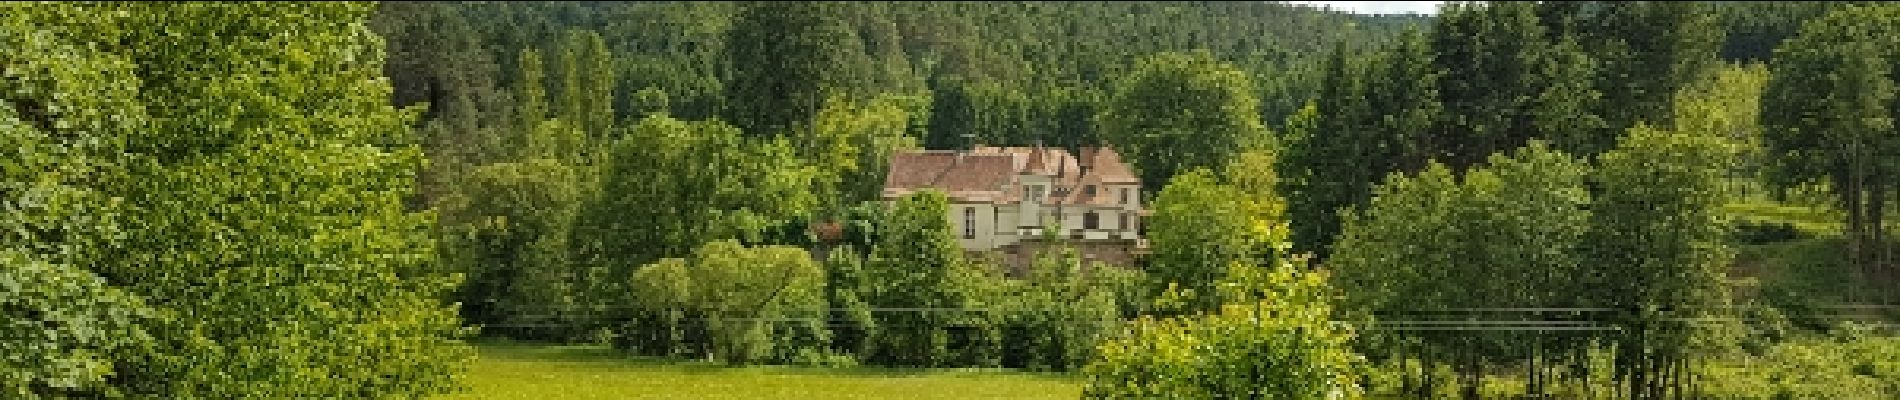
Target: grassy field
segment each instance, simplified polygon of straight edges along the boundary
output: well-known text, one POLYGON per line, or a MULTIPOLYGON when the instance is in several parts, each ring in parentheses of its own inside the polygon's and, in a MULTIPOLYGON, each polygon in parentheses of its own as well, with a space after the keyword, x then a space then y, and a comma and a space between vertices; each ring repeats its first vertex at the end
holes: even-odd
POLYGON ((478 343, 479 356, 468 376, 470 391, 445 397, 449 399, 893 399, 1072 399, 1080 397, 1080 380, 1068 376, 1009 372, 929 371, 858 368, 844 369, 767 366, 761 367, 727 367, 714 364, 628 358, 599 346, 561 346, 503 343, 478 343))

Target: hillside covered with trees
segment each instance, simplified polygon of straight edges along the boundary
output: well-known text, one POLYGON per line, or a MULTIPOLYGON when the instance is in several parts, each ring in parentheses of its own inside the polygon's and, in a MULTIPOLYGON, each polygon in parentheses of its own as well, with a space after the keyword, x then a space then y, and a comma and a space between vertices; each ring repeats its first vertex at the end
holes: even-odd
POLYGON ((641 358, 828 367, 1001 368, 1074 374, 1085 398, 1496 398, 1891 398, 1900 394, 1900 313, 1900 246, 1891 205, 1900 200, 1900 51, 1900 6, 1867 2, 1450 2, 1434 16, 1368 16, 1272 2, 790 2, 0 3, 0 378, 0 397, 427 397, 461 390, 472 338, 598 344, 641 358), (1132 266, 1088 262, 1058 236, 1020 272, 958 247, 945 194, 930 191, 878 202, 893 153, 979 146, 1114 146, 1141 176, 1148 253, 1132 266))

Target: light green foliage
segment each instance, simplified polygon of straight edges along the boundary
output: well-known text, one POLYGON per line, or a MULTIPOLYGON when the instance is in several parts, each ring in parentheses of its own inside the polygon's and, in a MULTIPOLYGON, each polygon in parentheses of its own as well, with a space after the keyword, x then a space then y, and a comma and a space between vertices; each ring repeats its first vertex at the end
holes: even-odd
POLYGON ((1889 399, 1900 395, 1900 338, 1873 336, 1847 327, 1827 336, 1794 339, 1776 345, 1759 355, 1710 365, 1697 371, 1703 384, 1701 395, 1720 398, 1763 398, 1786 399, 1824 398, 1833 399, 1889 399))
POLYGON ((12 3, 0 6, 0 48, 6 49, 0 63, 0 133, 0 250, 10 250, 51 263, 85 265, 95 264, 99 253, 124 234, 117 217, 123 200, 97 186, 123 177, 120 156, 127 136, 150 121, 139 96, 140 85, 130 56, 91 47, 84 38, 123 35, 118 16, 88 15, 93 11, 78 5, 12 3))
POLYGON ((1726 138, 1739 146, 1735 168, 1731 172, 1728 186, 1739 199, 1761 195, 1762 177, 1772 159, 1766 157, 1760 113, 1763 90, 1768 79, 1768 70, 1762 65, 1724 67, 1709 77, 1684 89, 1676 95, 1673 105, 1672 130, 1726 138))
POLYGON ((571 30, 565 34, 559 50, 557 77, 560 83, 560 90, 555 97, 557 106, 554 115, 586 133, 586 137, 594 141, 601 141, 618 132, 613 130, 615 119, 614 107, 616 100, 615 90, 617 81, 614 57, 599 34, 593 31, 571 30))
POLYGON ((1099 357, 1083 370, 1089 378, 1082 397, 1092 399, 1199 398, 1313 399, 1318 398, 1356 398, 1361 394, 1358 382, 1363 360, 1348 348, 1354 334, 1348 326, 1332 320, 1325 274, 1284 264, 1256 273, 1257 279, 1249 279, 1258 297, 1222 306, 1216 314, 1156 320, 1141 316, 1123 337, 1102 344, 1099 357))
POLYGON ((647 116, 670 113, 670 98, 665 91, 656 87, 648 87, 640 90, 632 96, 633 106, 635 112, 636 120, 643 119, 647 116))
POLYGON ((741 364, 764 361, 789 362, 825 348, 829 341, 826 320, 825 272, 804 250, 786 247, 746 248, 734 241, 715 241, 698 248, 690 259, 667 259, 642 269, 633 276, 632 293, 642 314, 660 317, 661 324, 639 324, 629 328, 638 331, 658 331, 658 335, 634 331, 635 336, 650 342, 637 345, 672 347, 670 354, 715 358, 730 363, 741 364), (684 334, 680 331, 703 332, 704 336, 684 334))
POLYGON ((1107 103, 1094 120, 1103 139, 1116 146, 1138 172, 1148 191, 1155 191, 1167 184, 1171 178, 1195 168, 1219 168, 1236 153, 1252 146, 1265 143, 1266 130, 1258 115, 1260 105, 1248 75, 1205 52, 1161 53, 1141 59, 1132 72, 1121 78, 1107 103))
POLYGON ((518 72, 512 92, 516 106, 515 117, 519 123, 517 136, 532 132, 550 117, 546 78, 544 71, 546 65, 540 53, 533 49, 522 49, 518 56, 517 64, 518 72))
POLYGON ((879 329, 868 362, 887 365, 932 366, 949 365, 955 355, 950 343, 949 326, 953 320, 966 317, 953 309, 964 307, 966 298, 958 286, 958 270, 966 268, 962 250, 952 235, 947 214, 947 198, 938 191, 923 191, 897 200, 892 206, 882 231, 878 233, 865 268, 866 275, 874 284, 865 299, 872 307, 916 310, 876 314, 879 329))
POLYGON ((799 157, 820 169, 816 184, 823 200, 835 203, 822 209, 833 210, 848 204, 876 199, 882 187, 889 160, 894 153, 916 147, 916 140, 906 134, 909 128, 909 117, 902 107, 904 99, 894 96, 882 96, 863 107, 854 106, 840 97, 834 97, 816 116, 806 140, 800 140, 799 157))
POLYGON ((1593 285, 1600 305, 1635 311, 1611 320, 1625 327, 1624 333, 1612 339, 1620 342, 1617 370, 1622 381, 1647 396, 1660 396, 1683 387, 1666 384, 1668 376, 1697 353, 1728 344, 1690 321, 1726 315, 1722 308, 1729 304, 1725 272, 1733 253, 1727 246, 1727 225, 1720 208, 1729 199, 1723 184, 1733 164, 1738 146, 1725 137, 1705 132, 1665 132, 1639 125, 1620 141, 1617 148, 1601 156, 1593 179, 1598 187, 1592 230, 1589 238, 1602 279, 1593 285))
POLYGON ((107 381, 118 373, 119 359, 147 352, 151 339, 139 325, 152 313, 142 300, 108 284, 97 276, 78 267, 48 263, 11 250, 0 250, 0 322, 0 364, 0 396, 11 398, 56 398, 125 395, 107 381))
POLYGON ((1146 220, 1153 253, 1148 260, 1148 270, 1165 301, 1157 301, 1156 310, 1166 313, 1187 313, 1215 309, 1221 304, 1234 299, 1223 298, 1215 286, 1236 270, 1264 265, 1273 244, 1284 244, 1284 223, 1270 215, 1274 207, 1257 205, 1256 200, 1240 188, 1222 183, 1206 170, 1197 169, 1175 178, 1150 205, 1154 214, 1146 220))
MULTIPOLYGON (((574 258, 593 278, 583 285, 590 293, 588 304, 603 310, 624 310, 641 300, 625 287, 643 266, 667 257, 683 257, 707 242, 732 239, 747 243, 765 243, 771 231, 808 216, 816 205, 818 195, 811 190, 817 169, 800 161, 787 139, 744 138, 736 128, 717 121, 689 122, 658 114, 646 118, 615 142, 600 174, 600 184, 583 204, 573 233, 574 258)), ((605 325, 620 326, 635 317, 626 312, 604 312, 605 325)))
POLYGON ((1076 399, 1082 385, 1070 375, 992 371, 861 368, 819 368, 780 366, 729 366, 725 364, 630 358, 623 353, 596 346, 556 346, 522 343, 485 343, 478 346, 481 353, 469 373, 470 391, 444 397, 448 399, 489 400, 535 400, 553 398, 584 400, 664 400, 677 399, 738 400, 772 398, 860 400, 904 399, 927 400, 1005 399, 1018 400, 1055 400, 1076 399))
POLYGON ((91 269, 122 236, 121 201, 98 186, 124 177, 117 163, 123 137, 147 122, 130 61, 123 55, 97 49, 73 39, 118 33, 114 18, 87 15, 88 11, 73 4, 0 4, 0 72, 0 144, 0 397, 28 399, 125 395, 125 390, 109 380, 126 371, 128 358, 152 354, 144 348, 153 342, 143 327, 152 313, 141 298, 102 279, 91 269))
MULTIPOLYGON (((899 199, 884 216, 863 274, 864 302, 877 309, 865 361, 881 365, 917 366, 1002 367, 1064 370, 1073 369, 1092 352, 1089 348, 1115 323, 1121 307, 1139 300, 1126 297, 1137 278, 1125 273, 1102 271, 1085 272, 1078 256, 1046 253, 1018 279, 1002 276, 1003 267, 967 259, 952 235, 946 214, 947 200, 939 191, 925 191, 899 199)), ((1099 265, 1086 268, 1097 270, 1113 268, 1099 265)))
POLYGON ((416 115, 389 106, 390 83, 382 77, 383 42, 365 26, 374 6, 355 3, 282 4, 142 3, 77 4, 8 3, 2 38, 32 52, 7 52, 8 102, 37 134, 18 136, 12 123, 5 137, 45 136, 111 143, 120 151, 100 153, 111 169, 82 181, 102 199, 119 198, 118 232, 83 240, 53 240, 92 256, 67 265, 85 265, 114 286, 142 298, 154 308, 154 319, 141 327, 155 339, 154 353, 144 356, 115 354, 121 372, 111 381, 131 396, 180 397, 361 397, 418 396, 451 390, 467 350, 455 343, 454 310, 440 301, 455 280, 433 267, 432 215, 404 209, 423 159, 408 126, 416 115), (84 107, 35 100, 37 107, 19 107, 15 99, 60 99, 66 96, 53 88, 85 89, 84 107), (90 60, 60 59, 60 46, 90 60), (110 129, 114 121, 136 123, 137 129, 110 129), (112 247, 85 249, 109 239, 112 247))
MULTIPOLYGON (((1583 239, 1590 228, 1589 195, 1584 188, 1588 167, 1535 141, 1510 156, 1494 155, 1486 166, 1475 168, 1458 177, 1442 164, 1433 163, 1415 176, 1395 174, 1375 190, 1367 207, 1346 212, 1339 242, 1327 264, 1336 272, 1340 292, 1347 293, 1346 318, 1375 324, 1374 317, 1402 322, 1445 317, 1444 312, 1476 308, 1546 308, 1579 307, 1589 300, 1576 295, 1589 287, 1582 251, 1583 239)), ((1469 378, 1488 365, 1513 364, 1548 355, 1532 352, 1535 344, 1550 354, 1562 354, 1565 343, 1526 340, 1513 330, 1463 332, 1382 330, 1372 341, 1383 351, 1380 355, 1405 354, 1423 359, 1428 366, 1449 365, 1469 378)), ((1467 315, 1488 320, 1538 320, 1541 316, 1520 313, 1467 315)))

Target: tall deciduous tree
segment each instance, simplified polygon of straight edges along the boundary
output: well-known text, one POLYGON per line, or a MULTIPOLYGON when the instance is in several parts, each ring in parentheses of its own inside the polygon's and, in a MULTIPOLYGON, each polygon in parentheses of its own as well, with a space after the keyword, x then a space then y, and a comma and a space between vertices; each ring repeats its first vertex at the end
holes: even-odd
MULTIPOLYGON (((1863 267, 1863 273, 1876 273, 1875 264, 1894 265, 1891 249, 1882 245, 1888 240, 1883 225, 1887 200, 1900 183, 1900 133, 1896 133, 1895 120, 1900 99, 1892 93, 1900 70, 1900 7, 1882 5, 1846 7, 1805 24, 1798 36, 1777 49, 1761 104, 1765 143, 1778 162, 1777 175, 1784 184, 1822 178, 1830 182, 1846 215, 1850 262, 1863 267)), ((1888 267, 1888 273, 1900 274, 1900 267, 1888 267)))
POLYGON ((561 119, 585 132, 587 138, 595 142, 603 142, 614 133, 617 72, 614 57, 599 34, 592 31, 573 30, 567 33, 560 49, 558 78, 562 86, 557 96, 559 108, 555 112, 561 119))
POLYGON ((946 365, 953 358, 948 325, 954 318, 951 309, 963 307, 964 299, 952 280, 955 273, 965 262, 961 248, 952 235, 948 214, 948 200, 939 191, 925 191, 901 198, 892 205, 884 231, 879 233, 865 268, 865 276, 875 284, 863 299, 873 307, 909 310, 877 314, 878 333, 869 361, 887 364, 922 366, 946 365))
POLYGON ((153 313, 140 296, 104 280, 94 270, 125 233, 124 205, 102 185, 123 179, 122 139, 149 123, 129 57, 99 48, 77 39, 118 35, 120 17, 96 14, 80 4, 0 4, 0 47, 9 51, 1 60, 0 103, 0 322, 0 376, 0 397, 23 398, 103 397, 132 395, 112 379, 134 367, 130 359, 148 355, 152 340, 143 327, 153 313))
POLYGON ((1195 168, 1218 168, 1243 149, 1265 142, 1266 129, 1259 119, 1259 100, 1255 97, 1251 77, 1203 51, 1188 53, 1160 53, 1141 59, 1133 71, 1119 81, 1112 97, 1095 120, 1101 135, 1130 160, 1142 179, 1146 190, 1157 191, 1176 175, 1195 168))
MULTIPOLYGON (((1257 197, 1261 182, 1247 181, 1245 188, 1225 183, 1208 170, 1196 169, 1177 177, 1150 203, 1155 215, 1146 219, 1153 254, 1148 261, 1148 271, 1165 300, 1159 304, 1158 310, 1172 315, 1217 310, 1221 304, 1236 300, 1220 292, 1220 285, 1242 271, 1268 265, 1277 245, 1284 244, 1286 235, 1285 223, 1277 219, 1280 206, 1276 196, 1257 197)), ((1270 161, 1254 160, 1246 163, 1237 163, 1229 172, 1258 172, 1262 165, 1271 165, 1270 161)))
POLYGON ((1627 312, 1609 321, 1618 324, 1616 371, 1632 397, 1653 398, 1684 394, 1685 387, 1669 377, 1688 367, 1701 326, 1691 321, 1719 316, 1727 304, 1728 290, 1724 275, 1731 253, 1725 242, 1725 227, 1719 207, 1727 202, 1724 182, 1735 158, 1736 143, 1714 132, 1667 132, 1638 125, 1622 138, 1616 148, 1602 155, 1592 179, 1597 190, 1588 242, 1597 269, 1596 280, 1580 280, 1595 290, 1588 295, 1599 305, 1627 312))
POLYGON ((815 168, 798 160, 791 146, 782 139, 745 138, 736 128, 717 121, 688 122, 657 114, 645 119, 613 145, 598 193, 583 204, 576 231, 581 261, 610 267, 610 281, 623 282, 639 267, 666 257, 683 257, 702 244, 713 240, 736 239, 748 243, 761 243, 767 230, 808 215, 818 200, 810 189, 814 184, 815 168))
POLYGON ((848 19, 842 3, 817 1, 788 1, 784 2, 748 2, 740 6, 727 37, 725 56, 731 71, 727 86, 726 118, 752 137, 776 137, 790 134, 799 127, 808 126, 831 95, 853 95, 852 85, 860 84, 870 68, 862 41, 848 19))
MULTIPOLYGON (((21 4, 1 5, 0 41, 8 41, 7 72, 7 105, 17 112, 1 135, 45 143, 103 143, 117 148, 100 161, 113 172, 74 182, 121 204, 115 230, 96 237, 112 243, 76 239, 62 244, 91 259, 53 258, 89 268, 108 285, 144 299, 153 309, 153 320, 139 324, 154 339, 150 354, 116 354, 118 371, 108 382, 134 397, 354 397, 421 396, 449 391, 468 350, 456 342, 455 311, 442 300, 455 281, 433 265, 432 216, 405 209, 423 159, 409 124, 418 113, 390 107, 391 86, 383 76, 383 42, 366 26, 374 5, 354 3, 278 4, 21 4), (135 129, 113 130, 114 121, 145 121, 135 129), (97 90, 68 99, 67 89, 97 90)), ((76 228, 63 234, 94 236, 76 228)))
POLYGON ((902 98, 886 95, 860 107, 835 96, 816 116, 810 132, 804 135, 809 140, 801 157, 818 169, 815 181, 822 204, 819 208, 825 212, 840 211, 847 205, 877 199, 890 158, 895 152, 916 147, 916 139, 908 135, 910 117, 902 108, 902 98))
MULTIPOLYGON (((1393 175, 1377 188, 1369 204, 1346 211, 1341 236, 1327 265, 1336 272, 1341 291, 1351 294, 1344 310, 1354 319, 1374 317, 1397 321, 1379 332, 1371 343, 1417 343, 1382 349, 1382 356, 1401 355, 1455 368, 1461 375, 1468 396, 1476 394, 1476 380, 1487 367, 1520 363, 1566 352, 1541 337, 1527 338, 1512 330, 1448 333, 1408 331, 1402 323, 1445 317, 1446 313, 1472 309, 1580 307, 1577 281, 1593 275, 1584 270, 1583 240, 1590 227, 1589 194, 1585 189, 1588 168, 1564 154, 1535 141, 1510 155, 1494 155, 1487 164, 1458 174, 1436 161, 1416 175, 1393 175)), ((1519 314, 1453 314, 1492 321, 1538 319, 1542 317, 1519 314)))
POLYGON ((574 183, 577 172, 575 167, 550 158, 536 158, 520 162, 500 163, 477 167, 465 184, 466 202, 454 210, 465 223, 445 227, 444 251, 448 262, 468 276, 458 299, 468 323, 492 326, 489 332, 519 337, 549 339, 564 337, 568 332, 552 329, 518 329, 514 328, 554 326, 572 322, 559 317, 573 310, 576 276, 569 270, 568 241, 581 194, 574 183))

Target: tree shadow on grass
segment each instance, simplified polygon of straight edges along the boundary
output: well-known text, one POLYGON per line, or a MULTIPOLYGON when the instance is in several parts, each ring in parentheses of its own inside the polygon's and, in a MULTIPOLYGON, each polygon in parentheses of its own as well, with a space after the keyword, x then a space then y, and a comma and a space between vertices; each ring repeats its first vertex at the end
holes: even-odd
POLYGON ((993 376, 1002 375, 1057 379, 1070 379, 1075 375, 1065 373, 1033 372, 1004 368, 924 368, 864 366, 854 367, 833 367, 778 365, 729 365, 718 361, 681 359, 628 355, 600 345, 555 344, 517 341, 495 338, 481 338, 469 342, 479 349, 480 357, 499 360, 572 363, 615 368, 657 369, 688 374, 717 374, 750 373, 782 375, 908 378, 959 376, 993 376))

